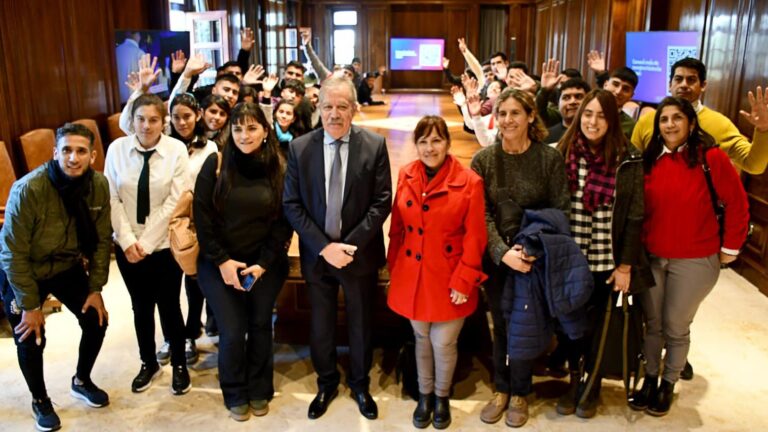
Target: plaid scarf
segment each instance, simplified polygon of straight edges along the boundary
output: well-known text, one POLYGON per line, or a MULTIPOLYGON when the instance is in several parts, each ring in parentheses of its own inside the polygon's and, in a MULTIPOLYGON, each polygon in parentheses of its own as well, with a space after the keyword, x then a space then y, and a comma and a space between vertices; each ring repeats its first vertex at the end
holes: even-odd
POLYGON ((579 184, 578 178, 579 162, 581 158, 585 158, 588 173, 586 179, 584 187, 582 200, 585 210, 592 212, 601 204, 609 205, 613 202, 615 186, 615 168, 609 170, 605 162, 603 155, 597 155, 588 149, 581 134, 578 134, 576 141, 571 148, 566 166, 566 171, 570 190, 572 193, 578 190, 579 184))

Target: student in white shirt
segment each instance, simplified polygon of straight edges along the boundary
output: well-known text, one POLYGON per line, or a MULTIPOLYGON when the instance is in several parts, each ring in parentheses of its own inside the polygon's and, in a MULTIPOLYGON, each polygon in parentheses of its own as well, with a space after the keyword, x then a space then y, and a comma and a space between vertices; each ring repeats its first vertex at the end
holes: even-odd
POLYGON ((184 325, 179 302, 182 272, 172 256, 169 248, 168 231, 169 218, 181 193, 188 185, 187 171, 189 160, 186 146, 181 142, 163 134, 165 111, 163 103, 157 96, 144 94, 137 98, 133 104, 131 114, 135 133, 115 140, 107 152, 105 173, 109 183, 112 210, 111 216, 116 246, 115 250, 118 266, 129 292, 134 313, 134 322, 142 363, 141 370, 132 383, 132 390, 137 393, 147 390, 161 371, 155 356, 155 333, 154 310, 157 303, 166 338, 171 344, 173 373, 171 389, 177 395, 187 393, 191 386, 184 353, 184 325))

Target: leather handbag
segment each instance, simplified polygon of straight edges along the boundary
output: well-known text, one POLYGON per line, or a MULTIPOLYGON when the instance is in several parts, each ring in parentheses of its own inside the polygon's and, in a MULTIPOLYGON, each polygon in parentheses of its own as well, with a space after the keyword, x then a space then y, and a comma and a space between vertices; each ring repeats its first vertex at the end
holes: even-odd
MULTIPOLYGON (((181 194, 175 208, 171 215, 169 225, 169 235, 170 249, 174 258, 186 275, 193 276, 197 275, 197 261, 200 249, 194 222, 193 208, 194 196, 193 191, 187 190, 181 194)), ((218 177, 221 167, 221 154, 217 152, 217 162, 216 177, 218 177)))

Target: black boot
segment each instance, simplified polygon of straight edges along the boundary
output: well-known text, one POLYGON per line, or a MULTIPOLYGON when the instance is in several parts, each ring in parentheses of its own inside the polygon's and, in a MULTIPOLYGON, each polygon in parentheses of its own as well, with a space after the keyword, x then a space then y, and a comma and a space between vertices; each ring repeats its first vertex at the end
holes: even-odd
POLYGON ((642 411, 646 409, 651 401, 655 398, 656 393, 658 389, 658 377, 649 375, 646 375, 644 379, 643 385, 640 390, 632 393, 628 400, 628 405, 634 410, 642 411))
POLYGON ((435 396, 435 404, 433 418, 433 427, 436 429, 444 429, 448 427, 451 422, 451 418, 449 401, 449 397, 443 397, 435 396))
POLYGON ((576 415, 580 418, 588 419, 594 417, 596 414, 599 401, 602 378, 597 376, 589 392, 585 398, 582 393, 576 408, 576 415))
POLYGON ((556 405, 556 410, 559 415, 570 415, 576 413, 576 408, 580 394, 580 386, 581 376, 579 372, 570 371, 570 382, 568 391, 560 397, 556 405))
POLYGON ((675 384, 662 379, 656 395, 649 403, 646 413, 659 417, 666 415, 669 411, 673 397, 674 389, 675 384))
POLYGON ((434 394, 421 394, 420 392, 417 406, 413 413, 413 425, 417 428, 426 428, 430 423, 432 419, 432 413, 434 409, 434 394))
POLYGON ((692 366, 687 360, 686 363, 680 375, 680 379, 685 380, 692 380, 694 376, 694 374, 692 366))

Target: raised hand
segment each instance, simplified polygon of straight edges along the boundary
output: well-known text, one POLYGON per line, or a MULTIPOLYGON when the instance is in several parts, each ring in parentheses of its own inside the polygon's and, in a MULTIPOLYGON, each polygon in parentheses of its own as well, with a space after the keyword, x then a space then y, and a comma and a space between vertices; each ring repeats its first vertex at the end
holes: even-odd
POLYGON ((253 31, 251 28, 247 27, 240 30, 240 35, 241 49, 246 51, 250 51, 253 47, 255 42, 253 31))
POLYGON ((467 50, 467 46, 464 38, 459 38, 458 41, 458 46, 461 53, 464 54, 467 50))
POLYGON ((443 56, 442 64, 444 69, 448 69, 449 68, 450 60, 448 58, 444 57, 443 56))
POLYGON ((138 76, 141 87, 146 93, 152 84, 158 77, 161 71, 160 69, 155 70, 157 65, 158 57, 152 57, 151 54, 144 54, 139 60, 139 67, 138 76))
POLYGON ((466 74, 461 74, 461 81, 467 95, 478 92, 478 84, 476 79, 471 78, 466 74))
POLYGON ((259 78, 265 73, 264 68, 260 65, 251 65, 248 70, 245 74, 242 79, 243 84, 253 84, 257 83, 259 78))
POLYGON ((761 86, 757 86, 755 94, 751 91, 748 92, 748 98, 750 105, 750 113, 741 109, 740 113, 748 122, 754 126, 757 131, 762 132, 768 132, 768 108, 766 105, 766 101, 768 101, 768 88, 764 91, 761 86))
POLYGON ((591 50, 587 55, 587 61, 588 65, 591 69, 597 73, 603 73, 606 69, 604 53, 596 50, 591 50))
POLYGON ((274 74, 270 74, 263 79, 262 84, 263 91, 266 96, 264 97, 269 97, 272 91, 279 81, 279 79, 276 74, 272 73, 274 74))
POLYGON ((306 45, 310 43, 311 37, 311 30, 301 30, 300 33, 302 45, 306 45))
POLYGON ((511 69, 507 77, 507 84, 512 87, 522 91, 526 91, 535 95, 537 83, 529 76, 519 69, 511 69))
POLYGON ((555 88, 558 83, 560 83, 564 76, 559 73, 560 65, 560 61, 551 58, 542 64, 541 84, 544 89, 551 90, 555 88))
POLYGON ((201 74, 203 72, 211 66, 211 64, 207 63, 202 53, 198 53, 190 57, 185 68, 184 73, 184 77, 190 78, 193 76, 201 74))
POLYGON ((467 107, 469 113, 471 117, 477 117, 481 115, 482 102, 480 97, 478 93, 474 93, 472 94, 468 94, 466 99, 467 107))
POLYGON ((459 106, 463 106, 466 102, 466 98, 460 87, 455 85, 451 87, 450 91, 453 97, 454 103, 459 106))
POLYGON ((141 89, 141 84, 140 84, 138 72, 129 72, 125 82, 125 85, 133 92, 141 89))
POLYGON ((182 50, 177 50, 175 53, 171 52, 171 57, 172 61, 171 66, 171 71, 178 74, 183 72, 186 64, 186 56, 182 50))

